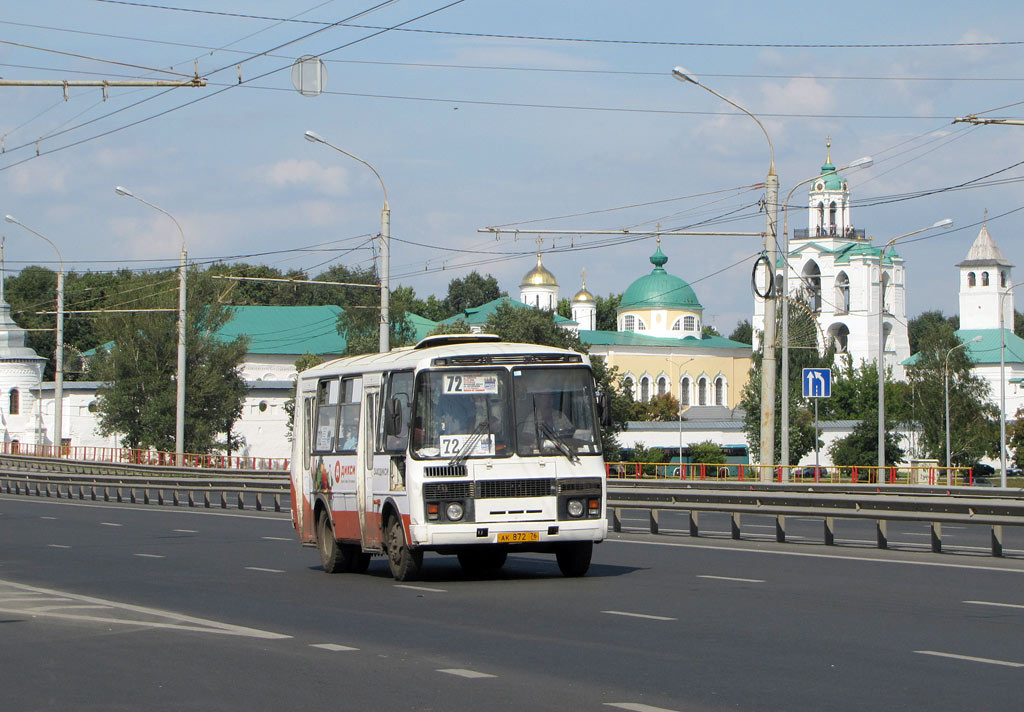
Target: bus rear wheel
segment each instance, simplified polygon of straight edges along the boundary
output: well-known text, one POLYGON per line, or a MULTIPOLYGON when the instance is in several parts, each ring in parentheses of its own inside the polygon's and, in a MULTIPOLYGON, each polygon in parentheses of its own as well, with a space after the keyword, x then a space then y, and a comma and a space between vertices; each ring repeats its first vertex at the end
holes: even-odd
POLYGON ((329 515, 326 511, 321 510, 317 521, 317 548, 320 555, 322 566, 325 572, 332 574, 346 570, 346 559, 343 555, 342 550, 335 538, 329 515))
POLYGON ((560 544, 556 550, 556 559, 560 570, 565 577, 579 577, 586 574, 591 562, 593 547, 593 542, 587 541, 585 542, 572 542, 560 544))
POLYGON ((400 581, 414 580, 418 575, 422 564, 423 552, 411 550, 406 542, 404 530, 401 519, 398 515, 392 515, 388 520, 385 535, 385 540, 389 565, 394 579, 400 581))

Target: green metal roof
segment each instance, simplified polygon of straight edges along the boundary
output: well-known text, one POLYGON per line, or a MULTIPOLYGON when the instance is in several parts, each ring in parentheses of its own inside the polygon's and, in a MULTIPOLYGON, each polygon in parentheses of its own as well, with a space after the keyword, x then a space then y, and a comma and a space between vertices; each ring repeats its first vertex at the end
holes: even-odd
MULTIPOLYGON (((998 364, 1000 360, 1000 329, 960 329, 954 333, 961 342, 968 342, 965 351, 972 361, 977 364, 998 364), (981 336, 981 340, 977 342, 970 341, 977 336, 981 336)), ((1005 348, 1004 359, 1005 363, 1013 363, 1020 364, 1024 363, 1024 339, 1020 338, 1009 329, 1004 329, 1005 348)), ((918 360, 918 353, 901 362, 905 365, 915 365, 918 360)))
POLYGON ((618 309, 619 313, 631 309, 664 308, 696 310, 702 310, 702 306, 699 302, 694 291, 686 281, 667 272, 663 267, 669 258, 661 251, 660 245, 650 259, 655 268, 650 273, 634 281, 622 295, 618 309))
POLYGON ((704 348, 711 349, 736 348, 751 349, 751 345, 731 340, 721 336, 708 336, 701 338, 690 336, 682 338, 666 337, 660 337, 638 334, 634 332, 600 331, 580 330, 579 335, 581 340, 588 345, 597 346, 631 346, 704 348))
POLYGON ((346 340, 337 331, 337 320, 343 309, 334 305, 319 306, 235 306, 229 307, 234 316, 215 335, 220 341, 229 342, 240 336, 247 336, 250 340, 248 352, 263 354, 343 354, 346 347, 346 340))
MULTIPOLYGON (((491 314, 495 312, 500 305, 507 304, 514 308, 534 308, 529 305, 506 296, 501 297, 476 307, 466 309, 461 313, 438 322, 440 324, 450 324, 460 319, 464 320, 471 326, 483 326, 488 320, 491 314)), ((555 313, 554 318, 555 323, 561 325, 568 325, 578 323, 555 313)))
POLYGON ((824 189, 830 191, 842 191, 843 178, 836 172, 836 168, 829 160, 826 163, 822 165, 820 178, 824 179, 825 186, 824 189))

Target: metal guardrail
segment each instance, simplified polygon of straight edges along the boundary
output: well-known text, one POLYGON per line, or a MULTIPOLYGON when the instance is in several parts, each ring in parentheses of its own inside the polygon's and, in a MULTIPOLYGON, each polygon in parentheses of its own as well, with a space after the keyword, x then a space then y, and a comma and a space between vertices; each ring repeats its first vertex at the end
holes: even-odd
POLYGON ((931 528, 931 548, 934 553, 942 551, 942 524, 969 524, 990 526, 992 556, 1003 556, 1003 526, 1024 526, 1024 499, 1019 491, 1008 492, 1000 490, 998 496, 972 488, 966 491, 943 488, 904 488, 869 486, 809 487, 769 485, 721 487, 695 487, 691 485, 667 488, 660 482, 657 486, 609 487, 608 507, 612 514, 612 529, 621 532, 621 509, 637 509, 649 511, 651 534, 659 534, 659 511, 686 511, 689 515, 689 534, 699 536, 699 512, 722 512, 732 514, 731 533, 733 539, 741 539, 741 518, 743 513, 776 516, 776 541, 786 541, 786 516, 822 517, 824 527, 823 538, 826 545, 835 544, 835 518, 873 519, 876 524, 876 544, 883 549, 888 547, 887 521, 913 521, 929 523, 931 528))
POLYGON ((263 496, 272 497, 272 510, 282 512, 281 494, 290 494, 290 481, 287 474, 270 471, 213 472, 179 467, 127 465, 8 455, 0 457, 0 492, 73 499, 83 499, 164 505, 168 498, 174 506, 185 503, 191 507, 199 506, 227 508, 231 499, 239 509, 246 509, 246 498, 252 496, 256 511, 264 510, 263 496))

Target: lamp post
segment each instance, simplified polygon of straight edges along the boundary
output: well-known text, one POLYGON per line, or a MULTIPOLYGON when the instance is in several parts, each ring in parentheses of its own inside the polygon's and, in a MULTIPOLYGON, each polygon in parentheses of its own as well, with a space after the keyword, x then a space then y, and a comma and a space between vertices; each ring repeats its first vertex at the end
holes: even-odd
POLYGON ((1019 282, 1005 288, 1000 295, 999 311, 1000 351, 1000 461, 1001 471, 1000 484, 1002 488, 1007 488, 1007 463, 1006 454, 1007 450, 1006 435, 1006 419, 1005 374, 1005 336, 1004 299, 1017 286, 1021 286, 1024 282, 1019 282))
POLYGON ((952 486, 951 459, 950 446, 951 448, 950 427, 949 388, 949 358, 952 353, 958 349, 966 347, 970 343, 982 341, 982 336, 979 335, 967 341, 959 344, 949 349, 945 357, 944 376, 945 404, 945 435, 946 457, 946 470, 947 486, 952 486))
MULTIPOLYGON (((789 457, 790 453, 789 442, 789 402, 790 388, 789 365, 789 284, 789 244, 788 221, 789 203, 796 189, 817 179, 822 174, 817 174, 794 185, 783 204, 784 229, 782 235, 783 270, 782 275, 782 333, 781 338, 782 352, 781 376, 783 392, 781 399, 781 414, 780 433, 781 443, 780 464, 783 471, 783 479, 788 481, 789 457)), ((856 159, 846 166, 835 170, 836 172, 859 168, 866 168, 873 165, 873 159, 867 156, 856 159)))
POLYGON ((186 384, 186 341, 185 337, 186 301, 186 267, 187 255, 185 237, 180 224, 168 211, 134 194, 129 190, 121 186, 115 186, 115 192, 119 195, 132 198, 162 213, 171 219, 179 231, 181 242, 179 265, 179 287, 178 330, 176 385, 176 411, 175 444, 176 463, 180 465, 183 461, 184 449, 185 392, 186 384))
POLYGON ((363 164, 372 171, 380 183, 384 196, 384 201, 381 216, 381 306, 379 332, 379 351, 386 354, 389 350, 389 336, 390 318, 389 311, 390 293, 389 289, 390 255, 390 212, 386 187, 378 171, 368 162, 334 145, 313 131, 307 131, 303 134, 308 141, 323 144, 363 164))
POLYGON ((694 361, 696 357, 692 357, 685 361, 677 364, 674 360, 674 355, 664 359, 672 365, 676 366, 677 372, 677 376, 676 383, 679 388, 679 397, 677 406, 679 443, 679 459, 680 473, 682 473, 683 445, 682 420, 683 413, 682 396, 683 394, 681 382, 681 370, 683 366, 690 362, 694 361))
POLYGON ((696 85, 741 111, 755 121, 763 133, 768 143, 770 152, 770 163, 765 183, 765 199, 766 217, 765 248, 771 274, 771 285, 770 296, 764 300, 764 321, 761 396, 760 442, 761 480, 771 481, 774 458, 775 401, 776 389, 776 329, 775 274, 777 254, 778 181, 774 161, 774 148, 768 133, 761 121, 751 112, 698 81, 695 76, 682 67, 677 66, 672 71, 672 76, 679 81, 696 85))
POLYGON ((17 225, 49 243, 57 253, 59 266, 56 289, 57 305, 56 336, 55 369, 55 409, 53 438, 56 449, 56 456, 60 458, 62 443, 63 380, 64 324, 64 272, 62 254, 53 241, 25 225, 9 214, 4 216, 7 222, 17 225))
POLYGON ((946 218, 926 227, 900 235, 891 239, 882 248, 879 255, 878 296, 878 317, 877 321, 878 335, 877 369, 878 385, 878 419, 877 452, 879 474, 877 483, 882 484, 882 471, 885 466, 885 400, 884 387, 885 375, 884 352, 884 326, 883 322, 884 308, 884 258, 886 250, 891 247, 899 240, 933 229, 947 229, 953 225, 952 219, 946 218))

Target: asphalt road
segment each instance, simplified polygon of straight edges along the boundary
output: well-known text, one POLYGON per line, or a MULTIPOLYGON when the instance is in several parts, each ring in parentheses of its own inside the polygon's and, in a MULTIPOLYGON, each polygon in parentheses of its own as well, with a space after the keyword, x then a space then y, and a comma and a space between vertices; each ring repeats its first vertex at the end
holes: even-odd
POLYGON ((821 522, 790 519, 790 543, 775 544, 772 519, 745 517, 743 542, 729 540, 727 517, 701 516, 702 538, 683 537, 684 517, 662 516, 662 535, 650 536, 642 513, 626 514, 626 530, 598 547, 590 574, 582 579, 562 579, 552 556, 514 555, 497 578, 465 577, 454 558, 428 556, 422 581, 401 586, 391 579, 385 560, 375 558, 367 575, 325 575, 314 550, 297 545, 287 515, 93 503, 0 494, 0 706, 6 710, 238 710, 303 708, 445 710, 1021 710, 1024 693, 1024 549, 1020 532, 1007 531, 1007 558, 987 557, 987 529, 946 527, 946 554, 929 553, 926 525, 890 525, 891 550, 876 551, 870 522, 839 522, 839 547, 821 546, 821 522))

